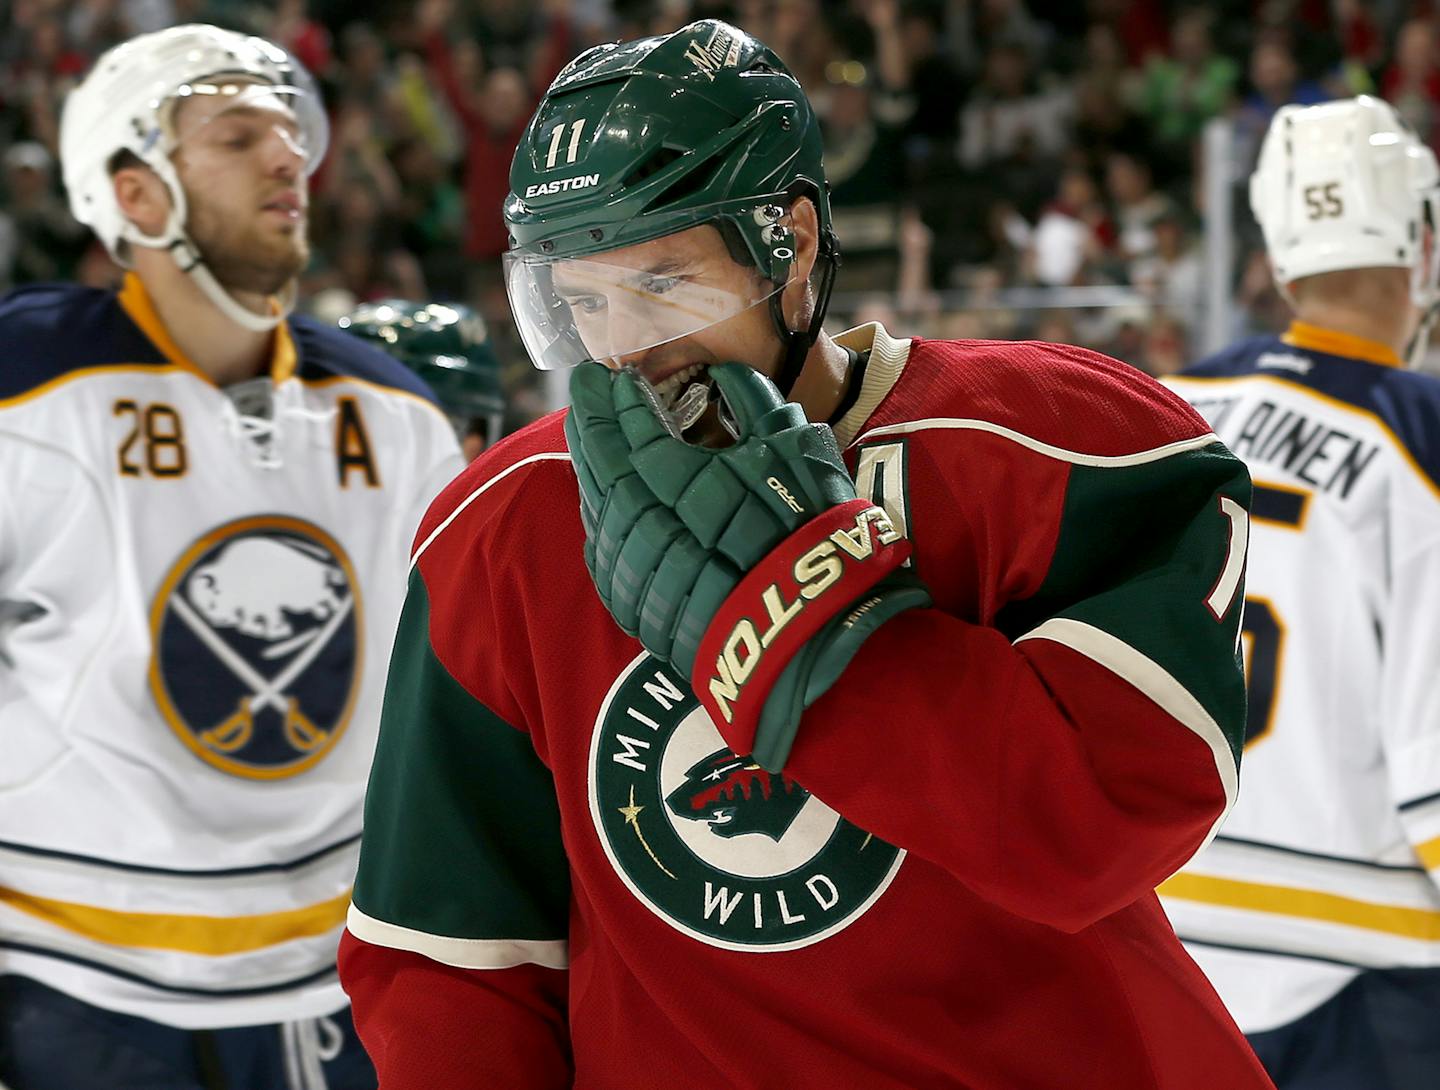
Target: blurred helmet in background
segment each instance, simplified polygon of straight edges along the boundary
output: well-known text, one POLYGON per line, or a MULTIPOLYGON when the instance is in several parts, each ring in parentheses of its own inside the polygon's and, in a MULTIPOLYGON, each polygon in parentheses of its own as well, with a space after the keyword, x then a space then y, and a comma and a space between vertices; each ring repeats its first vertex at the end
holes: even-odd
POLYGON ((376 345, 410 369, 432 389, 455 426, 458 438, 475 453, 498 440, 502 433, 505 402, 501 382, 499 361, 492 347, 484 321, 471 308, 457 304, 419 303, 401 299, 362 304, 338 322, 339 327, 376 345))

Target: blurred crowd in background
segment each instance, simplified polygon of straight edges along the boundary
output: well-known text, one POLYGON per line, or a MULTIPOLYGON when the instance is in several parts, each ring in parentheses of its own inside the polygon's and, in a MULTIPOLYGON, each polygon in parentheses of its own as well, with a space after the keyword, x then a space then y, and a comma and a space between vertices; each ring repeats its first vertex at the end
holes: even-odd
POLYGON ((293 0, 12 0, 0 50, 0 287, 58 278, 111 285, 120 273, 67 211, 56 160, 59 107, 67 90, 105 48, 136 33, 182 22, 209 22, 271 38, 296 54, 322 84, 332 121, 332 149, 312 185, 313 262, 305 277, 303 306, 336 317, 356 302, 391 297, 470 302, 486 317, 505 368, 514 426, 542 412, 544 396, 508 325, 499 258, 508 243, 499 213, 513 149, 536 101, 560 66, 589 44, 671 30, 699 17, 725 17, 770 43, 801 78, 821 119, 843 257, 830 326, 880 317, 906 334, 985 338, 1027 337, 1091 345, 1154 373, 1172 372, 1197 354, 1205 284, 1199 233, 1207 190, 1200 134, 1212 117, 1230 117, 1235 138, 1223 168, 1235 195, 1228 335, 1278 328, 1285 321, 1244 196, 1244 183, 1269 119, 1278 107, 1365 92, 1382 94, 1433 145, 1440 132, 1440 11, 1427 0, 853 0, 293 0), (1085 294, 1053 289, 1107 287, 1104 305, 1072 305, 1085 294))

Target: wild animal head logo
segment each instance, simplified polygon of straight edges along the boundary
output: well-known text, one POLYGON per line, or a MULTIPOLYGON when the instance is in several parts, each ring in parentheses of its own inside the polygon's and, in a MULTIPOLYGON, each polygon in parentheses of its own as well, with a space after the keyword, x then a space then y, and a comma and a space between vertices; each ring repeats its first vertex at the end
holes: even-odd
POLYGON ((860 918, 885 891, 903 861, 904 852, 850 822, 788 776, 762 770, 751 757, 731 753, 692 687, 666 663, 642 652, 614 680, 596 713, 589 760, 588 802, 596 833, 617 876, 639 902, 679 933, 713 947, 744 952, 797 949, 827 939, 860 918))
POLYGON ((711 831, 721 837, 730 838, 750 833, 761 833, 778 842, 789 828, 810 796, 807 790, 784 774, 772 774, 756 764, 748 757, 737 757, 727 749, 720 749, 687 769, 685 782, 666 797, 666 804, 677 817, 707 822, 711 831))

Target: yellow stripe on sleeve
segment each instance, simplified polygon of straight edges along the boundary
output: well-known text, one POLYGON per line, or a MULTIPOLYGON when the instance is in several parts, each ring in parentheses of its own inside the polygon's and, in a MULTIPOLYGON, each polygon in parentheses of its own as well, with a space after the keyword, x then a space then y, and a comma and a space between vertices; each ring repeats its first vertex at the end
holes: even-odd
POLYGON ((1424 866, 1431 871, 1440 867, 1440 836, 1419 844, 1415 848, 1415 852, 1424 866))
POLYGON ((173 951, 212 956, 234 955, 264 949, 287 941, 323 935, 344 924, 351 892, 317 904, 273 913, 230 917, 127 912, 43 898, 0 886, 0 903, 73 933, 108 945, 173 951))
POLYGON ((1440 941, 1440 912, 1429 910, 1372 903, 1325 892, 1188 873, 1182 873, 1171 877, 1157 889, 1161 896, 1221 906, 1338 924, 1428 941, 1440 941))

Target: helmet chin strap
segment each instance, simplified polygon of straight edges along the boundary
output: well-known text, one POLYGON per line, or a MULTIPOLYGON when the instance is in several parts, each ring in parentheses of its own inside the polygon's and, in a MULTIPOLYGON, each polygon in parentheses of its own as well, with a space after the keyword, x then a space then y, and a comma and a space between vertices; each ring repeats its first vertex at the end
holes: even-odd
POLYGON ((217 280, 189 239, 182 235, 170 244, 169 249, 178 267, 190 277, 213 304, 227 317, 241 327, 254 332, 267 332, 276 328, 292 310, 297 296, 296 286, 293 280, 279 296, 270 297, 279 303, 267 314, 258 314, 241 305, 217 280))
POLYGON ((770 298, 770 315, 783 346, 783 356, 774 381, 782 396, 789 399, 811 349, 820 334, 840 260, 839 251, 832 233, 828 232, 820 253, 822 268, 816 292, 816 300, 808 327, 802 330, 792 330, 786 320, 781 302, 783 291, 774 293, 770 298))
POLYGON ((1440 193, 1431 189, 1426 191, 1422 199, 1423 240, 1419 260, 1412 269, 1410 291, 1412 301, 1420 310, 1420 318, 1405 351, 1406 364, 1411 369, 1418 369, 1423 361, 1429 344, 1431 330, 1440 314, 1440 241, 1433 232, 1440 221, 1440 193))
POLYGON ((1404 356, 1407 367, 1412 370, 1419 369, 1425 357, 1430 338, 1430 333, 1440 313, 1440 299, 1425 308, 1406 348, 1404 356))
MULTIPOLYGON (((276 328, 291 313, 297 297, 297 286, 293 280, 280 295, 270 297, 278 303, 269 314, 258 314, 242 306, 218 281, 205 263, 199 250, 184 231, 183 222, 186 214, 183 190, 176 181, 166 177, 172 197, 172 208, 163 232, 158 235, 147 235, 132 223, 128 223, 121 236, 131 244, 169 251, 178 268, 192 279, 209 300, 227 317, 241 327, 254 332, 267 332, 276 328)), ((174 171, 166 160, 165 166, 169 171, 161 170, 162 176, 174 171)))

